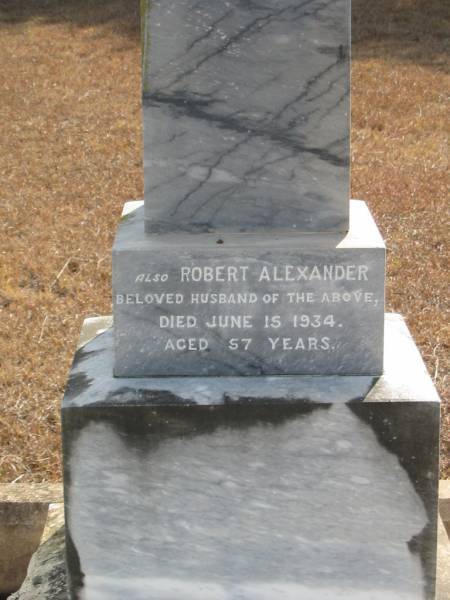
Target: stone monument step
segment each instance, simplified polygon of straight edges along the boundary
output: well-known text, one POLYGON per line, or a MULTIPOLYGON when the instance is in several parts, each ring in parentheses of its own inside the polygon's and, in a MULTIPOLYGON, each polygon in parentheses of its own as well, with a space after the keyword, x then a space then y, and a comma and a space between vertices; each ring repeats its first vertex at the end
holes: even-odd
POLYGON ((211 0, 202 3, 195 0, 143 0, 143 87, 144 169, 147 230, 153 232, 263 231, 272 235, 273 230, 346 232, 348 228, 350 98, 350 0, 310 0, 294 3, 290 0, 265 1, 211 0))
POLYGON ((382 371, 385 257, 384 244, 365 202, 351 201, 350 229, 347 235, 318 234, 276 235, 225 234, 220 237, 208 234, 149 235, 143 231, 141 208, 126 211, 119 228, 113 250, 113 298, 116 354, 113 373, 119 377, 168 376, 284 375, 379 375, 382 371))

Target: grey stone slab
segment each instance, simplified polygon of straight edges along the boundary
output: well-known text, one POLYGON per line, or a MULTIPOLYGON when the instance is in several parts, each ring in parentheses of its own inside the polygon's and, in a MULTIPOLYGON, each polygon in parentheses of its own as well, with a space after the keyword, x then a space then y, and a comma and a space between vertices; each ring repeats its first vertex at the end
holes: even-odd
MULTIPOLYGON (((436 436, 431 439, 435 449, 416 467, 413 453, 425 449, 406 442, 396 405, 378 405, 377 414, 386 426, 368 424, 370 405, 362 405, 366 414, 356 414, 347 405, 270 415, 252 411, 243 420, 235 418, 230 409, 213 414, 188 416, 174 410, 155 415, 155 411, 113 407, 110 412, 65 416, 67 428, 74 428, 66 446, 67 473, 66 526, 71 540, 68 555, 72 598, 94 600, 132 598, 136 600, 268 600, 281 597, 290 600, 421 600, 434 598, 435 532, 422 535, 425 528, 434 529, 436 514, 436 491, 428 491, 422 500, 419 488, 431 473, 433 485, 437 474, 436 436), (394 432, 402 439, 393 453, 387 441, 394 432), (415 487, 408 470, 417 476, 415 487)), ((415 416, 404 407, 404 416, 412 434, 436 424, 436 406, 415 416)))
POLYGON ((268 239, 260 235, 225 235, 221 237, 205 234, 164 235, 146 234, 142 228, 140 208, 128 214, 120 225, 113 251, 113 300, 116 346, 115 375, 120 377, 165 376, 176 375, 195 376, 315 374, 380 375, 383 367, 383 340, 385 248, 368 208, 363 202, 351 201, 351 229, 346 237, 315 234, 274 236, 268 239))
POLYGON ((124 379, 112 378, 112 338, 107 330, 78 351, 62 410, 68 562, 72 599, 97 600, 131 597, 135 600, 266 600, 281 597, 291 600, 409 600, 434 598, 436 547, 439 405, 436 393, 424 398, 426 375, 413 352, 404 352, 411 343, 401 318, 388 318, 386 341, 395 346, 384 382, 385 401, 374 392, 378 383, 366 377, 292 377, 124 379), (411 379, 408 400, 403 399, 406 390, 389 384, 389 373, 398 367, 411 379))
POLYGON ((151 232, 270 231, 277 230, 345 232, 348 228, 349 176, 349 134, 350 0, 288 0, 243 2, 239 0, 144 0, 143 96, 144 112, 144 151, 146 227, 151 232))

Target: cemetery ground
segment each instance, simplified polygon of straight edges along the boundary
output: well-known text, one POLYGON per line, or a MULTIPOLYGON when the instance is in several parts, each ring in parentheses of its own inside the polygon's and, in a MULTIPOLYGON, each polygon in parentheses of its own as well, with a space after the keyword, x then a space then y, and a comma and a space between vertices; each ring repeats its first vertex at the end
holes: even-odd
MULTIPOLYGON (((0 0, 0 136, 2 141, 0 207, 0 482, 56 481, 60 479, 59 405, 82 321, 86 316, 111 314, 110 252, 115 229, 124 201, 142 197, 142 146, 140 134, 140 88, 138 3, 127 0, 40 0, 26 3, 15 0, 0 0)), ((388 245, 387 310, 403 313, 443 399, 442 478, 450 477, 449 308, 447 293, 450 262, 448 243, 449 230, 450 42, 450 4, 445 0, 353 0, 352 147, 352 197, 367 200, 388 245)))

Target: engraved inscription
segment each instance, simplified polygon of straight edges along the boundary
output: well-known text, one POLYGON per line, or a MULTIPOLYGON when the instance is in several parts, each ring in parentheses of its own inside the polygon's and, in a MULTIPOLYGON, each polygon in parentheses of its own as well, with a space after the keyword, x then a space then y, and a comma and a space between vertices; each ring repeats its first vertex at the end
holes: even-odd
POLYGON ((182 264, 164 271, 149 271, 135 274, 129 284, 133 289, 116 290, 115 303, 126 311, 127 306, 142 307, 142 312, 151 323, 151 333, 154 352, 169 355, 189 353, 247 353, 268 356, 295 354, 303 355, 334 353, 340 349, 344 332, 354 326, 355 311, 372 311, 383 301, 371 279, 371 270, 369 264, 265 264, 262 260, 239 264, 182 264))

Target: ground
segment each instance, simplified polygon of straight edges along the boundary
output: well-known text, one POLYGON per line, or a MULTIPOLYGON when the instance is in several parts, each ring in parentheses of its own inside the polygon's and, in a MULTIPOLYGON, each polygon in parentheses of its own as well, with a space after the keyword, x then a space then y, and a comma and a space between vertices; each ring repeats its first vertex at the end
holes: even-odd
MULTIPOLYGON (((142 197, 142 144, 141 135, 138 0, 0 0, 0 137, 3 145, 0 155, 0 397, 0 481, 51 481, 60 479, 59 405, 82 321, 86 316, 111 314, 110 252, 115 229, 124 200, 142 197)), ((450 2, 444 0, 353 0, 352 143, 352 196, 368 201, 388 246, 387 309, 404 314, 443 400, 442 477, 450 477, 449 306, 447 294, 450 259, 448 244, 449 231, 450 37, 450 2)))

